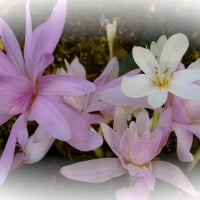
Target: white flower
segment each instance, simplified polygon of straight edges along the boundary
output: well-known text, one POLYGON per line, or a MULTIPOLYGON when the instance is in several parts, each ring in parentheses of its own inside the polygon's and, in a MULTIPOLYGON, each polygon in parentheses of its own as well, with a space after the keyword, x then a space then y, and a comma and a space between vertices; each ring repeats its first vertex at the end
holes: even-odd
POLYGON ((122 81, 121 87, 122 91, 126 96, 134 98, 138 98, 148 96, 148 103, 152 108, 156 108, 162 106, 166 101, 168 96, 168 92, 173 94, 182 98, 193 100, 194 99, 200 99, 200 86, 192 82, 200 80, 200 69, 187 69, 176 71, 177 67, 181 60, 189 45, 188 38, 184 35, 179 33, 172 36, 166 41, 164 41, 164 45, 157 45, 160 47, 160 51, 158 50, 153 50, 152 52, 147 49, 140 47, 135 46, 132 51, 135 62, 140 67, 144 74, 140 74, 133 77, 125 77, 122 81), (158 52, 158 54, 155 53, 158 52))
POLYGON ((165 44, 167 41, 167 37, 165 35, 161 35, 163 36, 160 36, 158 40, 156 41, 158 42, 153 41, 151 42, 150 49, 151 53, 152 53, 158 61, 160 58, 161 53, 165 44))

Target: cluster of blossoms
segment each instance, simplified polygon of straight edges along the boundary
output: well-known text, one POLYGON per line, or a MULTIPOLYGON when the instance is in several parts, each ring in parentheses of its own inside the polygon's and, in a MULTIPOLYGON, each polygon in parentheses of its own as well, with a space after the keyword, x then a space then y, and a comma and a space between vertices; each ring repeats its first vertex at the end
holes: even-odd
MULTIPOLYGON (((14 33, 1 18, 0 23, 0 34, 5 47, 5 52, 0 50, 0 91, 1 95, 0 102, 0 121, 1 125, 14 116, 18 117, 12 128, 3 152, 0 158, 0 185, 4 182, 10 170, 24 164, 36 163, 44 157, 56 139, 68 143, 75 148, 84 151, 89 151, 101 146, 104 140, 109 145, 116 157, 110 158, 101 158, 65 166, 60 169, 60 173, 67 178, 92 183, 103 182, 115 177, 128 173, 130 177, 130 185, 116 191, 116 200, 148 199, 150 192, 154 190, 156 178, 165 181, 194 196, 199 195, 181 170, 174 164, 156 159, 167 142, 172 131, 177 135, 177 155, 180 161, 190 162, 194 159, 190 151, 194 135, 200 138, 200 114, 198 110, 200 103, 200 87, 199 83, 200 77, 200 64, 198 60, 186 68, 181 62, 181 60, 189 45, 187 37, 182 34, 176 34, 167 39, 166 36, 161 36, 157 42, 152 42, 149 49, 135 46, 132 51, 134 59, 139 68, 131 71, 122 76, 118 76, 119 66, 117 59, 113 56, 99 77, 92 82, 86 80, 86 72, 77 57, 70 64, 65 60, 66 69, 58 69, 56 74, 44 75, 44 71, 53 61, 53 52, 61 36, 65 22, 67 4, 66 0, 58 0, 48 20, 32 30, 32 25, 29 6, 29 1, 27 1, 26 8, 25 41, 23 55, 14 33), (27 121, 35 120, 38 124, 36 131, 30 136, 27 129, 27 121), (99 124, 102 135, 93 128, 93 124, 99 124), (108 125, 109 121, 113 121, 113 126, 108 125)), ((116 32, 116 22, 114 22, 114 32, 116 32)))

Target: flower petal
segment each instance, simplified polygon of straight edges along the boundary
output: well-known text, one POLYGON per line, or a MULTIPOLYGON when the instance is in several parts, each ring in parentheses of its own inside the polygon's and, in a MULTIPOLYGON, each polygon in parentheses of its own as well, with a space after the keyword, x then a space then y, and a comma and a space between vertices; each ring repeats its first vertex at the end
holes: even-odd
POLYGON ((47 53, 52 53, 54 50, 61 36, 64 26, 66 17, 67 1, 65 0, 57 0, 57 2, 54 7, 50 17, 49 18, 46 22, 38 26, 33 32, 33 40, 34 48, 33 53, 34 51, 33 59, 37 62, 40 57, 47 53))
POLYGON ((114 132, 112 128, 107 125, 108 124, 101 123, 101 128, 103 132, 103 137, 104 135, 105 140, 114 153, 119 157, 120 157, 120 151, 121 153, 119 145, 120 144, 121 136, 122 133, 118 132, 114 132))
POLYGON ((52 95, 71 96, 80 96, 93 91, 95 90, 95 85, 92 83, 88 81, 81 78, 68 76, 58 75, 48 75, 41 77, 41 79, 39 81, 39 94, 44 95, 52 95))
POLYGON ((151 126, 149 116, 147 112, 146 111, 142 111, 137 115, 136 119, 137 129, 137 134, 140 135, 138 134, 143 134, 145 131, 150 129, 150 124, 151 126))
POLYGON ((190 83, 195 81, 200 80, 200 69, 183 69, 185 70, 180 70, 175 72, 173 76, 172 80, 174 80, 174 82, 181 83, 190 83))
POLYGON ((5 46, 6 52, 8 56, 17 69, 18 69, 22 72, 25 73, 25 66, 21 50, 18 42, 13 32, 10 27, 6 24, 3 19, 0 19, 0 35, 3 41, 3 43, 5 46))
POLYGON ((72 59, 74 60, 69 64, 65 58, 65 64, 67 68, 67 74, 71 76, 74 76, 79 77, 85 79, 86 79, 86 71, 84 67, 79 61, 78 57, 74 58, 76 59, 72 59))
POLYGON ((93 150, 102 145, 103 141, 102 137, 99 134, 99 133, 93 130, 88 131, 84 130, 81 131, 83 132, 78 132, 80 133, 74 131, 74 133, 72 130, 72 138, 69 140, 68 141, 69 144, 75 148, 81 151, 89 151, 93 150))
POLYGON ((193 138, 193 134, 192 134, 184 129, 185 128, 181 128, 177 123, 177 126, 174 122, 172 125, 172 127, 174 130, 177 137, 177 154, 179 159, 184 162, 191 162, 193 160, 193 156, 191 152, 190 154, 191 145, 192 147, 193 138))
POLYGON ((16 169, 22 165, 23 165, 24 159, 24 152, 22 151, 18 152, 17 152, 14 157, 12 164, 12 166, 11 170, 15 170, 16 169))
POLYGON ((200 113, 198 109, 196 109, 200 107, 200 101, 198 100, 191 100, 193 101, 189 101, 185 106, 185 109, 189 118, 192 120, 196 121, 196 120, 200 119, 200 113))
POLYGON ((126 118, 126 114, 123 108, 121 107, 117 107, 115 111, 114 119, 114 123, 113 127, 114 131, 120 132, 118 133, 121 134, 124 130, 128 128, 128 126, 126 118))
POLYGON ((32 84, 29 80, 19 76, 0 76, 0 92, 3 98, 0 98, 0 109, 2 109, 11 114, 18 114, 23 112, 26 111, 27 107, 27 103, 28 105, 30 103, 30 99, 32 95, 32 93, 34 89, 32 84), (16 107, 17 103, 19 105, 16 107))
POLYGON ((150 91, 153 87, 151 79, 149 79, 145 74, 142 74, 131 77, 126 77, 122 79, 121 88, 122 91, 126 96, 134 98, 138 98, 146 96, 148 96, 148 95, 150 91))
POLYGON ((38 127, 32 136, 29 138, 28 143, 25 149, 25 156, 24 163, 29 164, 35 163, 41 160, 46 154, 52 145, 55 140, 53 137, 48 134, 39 126, 38 127))
POLYGON ((193 187, 187 178, 181 170, 175 165, 167 162, 161 161, 153 161, 152 164, 153 169, 155 176, 159 179, 169 183, 192 195, 195 196, 199 196, 199 194, 193 187))
POLYGON ((101 145, 102 145, 103 141, 102 136, 101 138, 100 134, 95 131, 91 130, 87 130, 89 129, 89 125, 88 123, 77 110, 70 106, 65 104, 64 105, 60 104, 57 104, 57 105, 62 112, 63 115, 68 123, 71 130, 71 137, 67 142, 73 147, 82 151, 88 151, 93 150, 101 145))
POLYGON ((107 89, 100 93, 100 100, 101 100, 106 103, 113 105, 120 106, 131 106, 135 108, 142 107, 149 107, 146 98, 136 98, 127 97, 122 91, 120 87, 115 87, 113 88, 107 89))
POLYGON ((154 71, 154 67, 157 66, 158 68, 158 63, 153 54, 147 49, 140 47, 135 46, 132 51, 133 57, 136 63, 147 76, 153 80, 154 80, 155 76, 154 71))
POLYGON ((168 92, 167 88, 160 88, 156 87, 150 91, 148 98, 148 102, 151 107, 152 105, 152 108, 157 108, 162 106, 166 101, 168 96, 168 92))
POLYGON ((191 63, 187 68, 190 69, 200 69, 200 60, 199 57, 196 61, 191 63))
POLYGON ((4 124, 6 122, 11 118, 14 116, 11 114, 9 114, 5 111, 0 111, 0 125, 4 124))
POLYGON ((94 82, 94 83, 97 87, 101 87, 102 86, 106 83, 118 77, 119 69, 119 65, 118 61, 116 57, 115 57, 111 59, 106 66, 104 70, 101 74, 94 82))
POLYGON ((8 74, 12 76, 17 76, 22 75, 18 69, 16 67, 9 58, 4 52, 0 51, 0 56, 1 64, 0 71, 0 75, 8 75, 8 74))
POLYGON ((135 181, 134 185, 129 187, 125 187, 120 189, 116 191, 115 195, 117 200, 147 200, 150 195, 151 190, 150 190, 145 181, 141 178, 137 178, 135 181))
POLYGON ((171 71, 175 71, 178 65, 181 61, 181 60, 189 45, 189 42, 186 36, 183 34, 178 33, 173 35, 168 39, 163 48, 160 58, 159 64, 161 68, 170 68, 171 71))
POLYGON ((163 130, 162 131, 162 138, 160 144, 160 150, 158 151, 161 151, 166 144, 168 140, 170 133, 171 124, 171 120, 172 114, 171 109, 166 109, 161 115, 160 117, 156 128, 159 129, 163 130))
POLYGON ((88 161, 81 162, 70 165, 63 167, 60 169, 60 173, 67 178, 79 181, 94 183, 104 182, 111 179, 112 178, 120 176, 124 174, 125 172, 120 162, 117 158, 103 158, 101 159, 96 159, 88 161))
POLYGON ((156 179, 154 174, 153 174, 151 166, 147 166, 146 168, 146 166, 140 167, 130 164, 128 164, 127 167, 129 174, 133 177, 142 177, 146 183, 150 190, 154 190, 155 187, 155 183, 156 179))
POLYGON ((176 82, 174 81, 170 83, 170 86, 168 90, 173 94, 179 97, 190 100, 196 100, 200 99, 200 85, 195 84, 191 83, 186 84, 183 82, 176 82))
POLYGON ((160 59, 160 55, 165 44, 167 40, 167 37, 165 35, 161 35, 163 36, 160 36, 157 42, 151 42, 150 49, 150 50, 158 61, 160 59))
POLYGON ((30 74, 33 74, 33 71, 35 67, 32 66, 33 58, 32 59, 33 52, 32 35, 32 23, 31 19, 30 10, 29 4, 30 4, 29 0, 27 0, 26 3, 26 17, 25 32, 25 36, 24 53, 24 57, 25 61, 26 69, 30 74))
POLYGON ((10 136, 9 137, 4 150, 1 156, 0 161, 0 185, 4 182, 12 166, 12 164, 14 156, 15 148, 17 140, 18 135, 21 131, 26 134, 28 134, 27 131, 26 127, 27 123, 27 113, 20 115, 19 117, 14 124, 11 130, 10 136))
POLYGON ((38 60, 37 67, 32 66, 34 67, 33 68, 32 73, 30 70, 29 68, 29 73, 32 78, 33 81, 37 81, 38 77, 42 76, 43 73, 46 68, 53 62, 54 58, 52 54, 47 53, 45 54, 38 60))
POLYGON ((32 105, 31 112, 32 117, 33 117, 44 130, 48 132, 47 133, 51 135, 55 138, 64 141, 68 141, 71 137, 71 130, 68 123, 62 113, 55 104, 48 99, 44 97, 40 96, 37 96, 32 105))

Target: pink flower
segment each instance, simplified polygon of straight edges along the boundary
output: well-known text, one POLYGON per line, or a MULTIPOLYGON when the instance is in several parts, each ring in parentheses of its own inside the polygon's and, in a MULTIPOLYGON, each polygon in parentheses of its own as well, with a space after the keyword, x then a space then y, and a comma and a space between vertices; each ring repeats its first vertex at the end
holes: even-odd
MULTIPOLYGON (((115 107, 105 102, 101 101, 100 96, 101 92, 114 80, 118 77, 119 66, 118 61, 116 58, 112 58, 108 63, 103 71, 100 76, 95 79, 93 83, 96 87, 96 90, 92 91, 91 92, 81 96, 72 97, 69 96, 65 97, 66 102, 70 104, 74 107, 80 111, 90 124, 103 122, 104 121, 103 116, 106 118, 110 116, 110 114, 109 113, 113 111, 114 108, 115 107), (100 114, 99 114, 93 112, 100 111, 100 114)), ((70 65, 65 59, 66 69, 67 67, 67 73, 62 69, 58 69, 58 74, 67 75, 71 76, 72 77, 79 77, 83 79, 84 80, 86 80, 86 72, 84 66, 80 63, 78 58, 75 58, 70 65)))
MULTIPOLYGON (((88 125, 77 110, 62 101, 62 96, 79 96, 95 90, 95 86, 91 83, 85 80, 75 77, 56 75, 42 75, 47 66, 53 62, 53 52, 61 36, 65 21, 66 13, 66 0, 58 0, 49 19, 44 23, 37 27, 32 32, 32 26, 29 7, 29 1, 27 1, 26 8, 26 22, 25 35, 24 56, 23 56, 16 38, 9 26, 1 19, 0 22, 0 33, 6 50, 6 54, 0 50, 1 69, 0 72, 0 91, 1 95, 0 104, 0 121, 1 125, 14 115, 19 115, 19 116, 12 128, 9 138, 0 159, 0 184, 3 183, 12 165, 16 144, 21 147, 22 154, 17 154, 17 158, 14 163, 18 163, 23 157, 23 151, 26 147, 28 140, 27 122, 30 117, 36 121, 45 132, 54 138, 64 141, 81 150, 91 150, 102 144, 102 138, 97 134, 92 133, 88 131, 88 125)), ((41 134, 39 140, 44 136, 41 134)))
POLYGON ((174 96, 170 96, 167 101, 166 108, 171 110, 172 114, 172 121, 171 126, 173 130, 174 130, 177 137, 177 152, 178 158, 182 161, 186 162, 190 162, 193 160, 193 156, 190 152, 193 140, 193 135, 196 135, 199 139, 200 137, 200 115, 199 111, 200 101, 194 100, 184 100, 174 96))
POLYGON ((125 199, 147 199, 150 193, 150 191, 154 189, 156 177, 157 178, 172 184, 189 193, 194 196, 198 195, 188 180, 180 169, 174 165, 164 161, 155 161, 153 160, 160 152, 166 143, 168 138, 171 118, 171 114, 170 110, 167 110, 161 115, 156 128, 151 131, 151 122, 146 111, 139 113, 136 119, 136 122, 132 121, 128 127, 125 112, 120 106, 116 109, 113 129, 105 124, 101 125, 103 132, 106 141, 118 158, 106 158, 98 159, 77 163, 63 167, 60 171, 62 175, 68 178, 80 181, 89 182, 103 182, 115 177, 120 176, 127 172, 130 176, 131 182, 129 187, 120 189, 116 193, 116 197, 118 200, 125 199))

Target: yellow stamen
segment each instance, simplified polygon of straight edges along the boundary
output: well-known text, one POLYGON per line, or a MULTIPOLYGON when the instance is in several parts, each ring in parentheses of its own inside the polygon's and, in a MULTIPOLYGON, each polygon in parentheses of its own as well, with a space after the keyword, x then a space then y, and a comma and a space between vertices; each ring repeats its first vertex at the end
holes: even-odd
POLYGON ((168 87, 169 85, 170 79, 173 77, 174 73, 175 72, 171 72, 170 73, 169 68, 166 68, 162 71, 161 72, 157 66, 155 66, 154 69, 156 80, 154 81, 153 82, 155 86, 162 88, 168 87))

